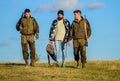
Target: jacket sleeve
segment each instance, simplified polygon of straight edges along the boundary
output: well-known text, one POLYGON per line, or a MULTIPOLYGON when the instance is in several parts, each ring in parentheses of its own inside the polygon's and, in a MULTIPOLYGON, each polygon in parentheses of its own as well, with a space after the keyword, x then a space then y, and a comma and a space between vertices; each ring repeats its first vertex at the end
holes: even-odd
POLYGON ((49 38, 50 41, 54 41, 55 33, 56 35, 56 29, 55 28, 57 27, 55 27, 57 23, 57 20, 54 20, 51 25, 50 29, 49 38))
POLYGON ((34 31, 34 34, 38 34, 39 32, 39 26, 35 18, 33 18, 34 31))
POLYGON ((21 18, 20 18, 16 25, 16 30, 19 31, 20 31, 20 30, 21 18))
POLYGON ((70 29, 69 37, 68 41, 72 40, 73 36, 73 22, 70 29))
POLYGON ((91 27, 89 21, 88 20, 86 21, 87 25, 87 31, 88 39, 91 35, 91 27))
POLYGON ((68 39, 69 38, 70 30, 70 22, 66 19, 64 23, 66 28, 66 32, 65 39, 68 39))

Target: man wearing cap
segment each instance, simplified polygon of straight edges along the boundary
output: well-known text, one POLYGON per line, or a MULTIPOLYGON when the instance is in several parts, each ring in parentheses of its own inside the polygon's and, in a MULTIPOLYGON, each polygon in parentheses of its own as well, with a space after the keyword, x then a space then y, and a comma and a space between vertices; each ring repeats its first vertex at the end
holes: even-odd
POLYGON ((29 63, 28 62, 29 55, 28 50, 28 46, 29 44, 30 52, 30 60, 31 58, 30 66, 34 66, 35 56, 35 45, 34 36, 35 36, 37 40, 39 37, 39 27, 37 23, 37 22, 34 17, 31 17, 30 12, 30 10, 29 9, 25 9, 24 12, 24 16, 21 18, 19 20, 16 25, 17 32, 18 31, 20 31, 21 35, 21 40, 22 50, 24 61, 25 59, 26 67, 29 63))
POLYGON ((66 43, 68 42, 68 38, 69 34, 70 24, 68 20, 64 18, 64 11, 63 10, 59 10, 57 14, 58 18, 57 16, 57 19, 53 20, 50 30, 49 38, 51 45, 54 40, 56 50, 55 54, 56 52, 56 63, 58 67, 59 65, 58 57, 57 57, 59 53, 60 47, 62 51, 62 67, 65 68, 65 64, 66 50, 66 43))
POLYGON ((89 38, 91 34, 91 30, 89 22, 88 23, 87 19, 84 19, 81 15, 81 11, 79 10, 75 10, 74 13, 74 18, 75 18, 72 23, 70 33, 70 39, 69 37, 70 41, 73 37, 73 41, 74 53, 74 57, 77 63, 77 68, 79 65, 79 61, 80 57, 79 56, 79 52, 80 52, 82 67, 83 68, 85 68, 86 58, 86 46, 88 42, 88 38, 89 38))

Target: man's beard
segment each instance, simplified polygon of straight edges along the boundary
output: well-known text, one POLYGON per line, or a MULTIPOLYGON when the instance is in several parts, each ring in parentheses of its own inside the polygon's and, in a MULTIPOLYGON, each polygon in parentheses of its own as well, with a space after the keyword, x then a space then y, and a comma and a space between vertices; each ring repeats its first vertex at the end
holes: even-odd
POLYGON ((64 18, 62 17, 58 17, 58 20, 62 20, 64 18))

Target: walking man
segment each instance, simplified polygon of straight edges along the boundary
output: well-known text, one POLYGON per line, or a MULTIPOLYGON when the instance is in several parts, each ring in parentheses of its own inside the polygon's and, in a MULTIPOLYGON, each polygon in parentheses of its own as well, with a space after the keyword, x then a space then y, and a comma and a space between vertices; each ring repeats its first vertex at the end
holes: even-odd
POLYGON ((75 10, 74 13, 74 18, 75 18, 73 22, 72 23, 70 33, 70 39, 69 39, 70 41, 73 37, 73 42, 74 52, 74 56, 76 63, 77 61, 77 66, 79 66, 79 62, 80 56, 79 58, 79 53, 80 51, 81 58, 82 68, 85 68, 86 58, 86 45, 88 44, 88 40, 91 34, 91 30, 89 22, 88 23, 87 19, 84 19, 81 15, 81 11, 79 10, 75 10))
POLYGON ((24 14, 24 16, 20 18, 16 25, 16 26, 17 31, 20 31, 21 35, 21 40, 22 50, 24 61, 25 59, 26 67, 29 63, 28 62, 29 55, 28 50, 28 46, 29 44, 30 52, 30 60, 31 58, 30 66, 34 66, 35 60, 35 45, 34 36, 35 36, 37 40, 39 37, 39 27, 34 17, 31 17, 30 13, 30 9, 25 9, 24 14))
POLYGON ((59 10, 57 14, 58 18, 53 21, 52 24, 52 25, 50 29, 50 31, 49 38, 51 45, 54 40, 55 44, 56 52, 55 51, 56 55, 56 63, 58 67, 59 65, 58 57, 57 57, 59 53, 60 48, 61 46, 62 52, 62 67, 65 68, 65 64, 66 50, 66 43, 68 42, 68 38, 69 34, 70 24, 68 20, 64 18, 64 11, 63 10, 59 10))

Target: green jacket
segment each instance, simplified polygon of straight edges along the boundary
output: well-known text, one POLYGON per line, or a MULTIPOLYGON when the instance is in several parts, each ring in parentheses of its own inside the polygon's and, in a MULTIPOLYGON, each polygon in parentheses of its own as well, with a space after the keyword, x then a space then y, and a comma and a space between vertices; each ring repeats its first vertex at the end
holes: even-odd
POLYGON ((21 34, 25 35, 29 35, 34 34, 34 35, 38 33, 39 33, 39 27, 34 17, 31 17, 27 19, 26 17, 22 17, 24 18, 19 18, 21 19, 17 22, 16 27, 16 29, 21 32, 21 34), (22 29, 19 28, 22 27, 22 29))
POLYGON ((88 38, 89 38, 91 34, 91 30, 89 22, 87 20, 82 18, 79 22, 76 20, 74 20, 71 26, 70 35, 70 41, 73 37, 74 40, 79 39, 86 39, 85 34, 84 21, 85 20, 86 20, 86 27, 88 38))

